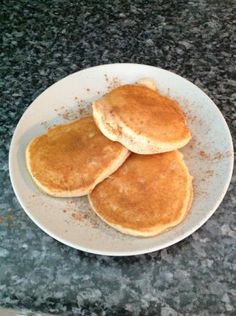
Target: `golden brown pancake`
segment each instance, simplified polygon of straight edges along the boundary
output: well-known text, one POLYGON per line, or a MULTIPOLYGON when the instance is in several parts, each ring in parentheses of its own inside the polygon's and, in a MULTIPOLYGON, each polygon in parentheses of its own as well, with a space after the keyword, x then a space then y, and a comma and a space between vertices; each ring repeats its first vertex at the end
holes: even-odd
POLYGON ((177 102, 165 96, 161 95, 158 91, 154 91, 153 82, 146 79, 137 84, 130 84, 121 86, 113 90, 98 100, 93 105, 93 115, 96 123, 103 134, 111 140, 120 142, 128 149, 133 152, 141 154, 152 154, 166 152, 178 149, 186 145, 191 138, 190 130, 187 127, 185 117, 177 102))
POLYGON ((191 206, 192 198, 192 179, 186 166, 183 159, 183 155, 178 151, 171 152, 155 155, 142 155, 132 154, 119 169, 108 178, 96 186, 94 190, 90 193, 89 198, 92 207, 99 217, 108 224, 121 232, 132 235, 146 237, 158 234, 180 223, 185 217, 191 206))
POLYGON ((116 142, 112 142, 103 135, 96 126, 92 117, 87 117, 65 125, 59 125, 49 129, 47 133, 33 139, 27 147, 26 152, 26 160, 28 169, 33 179, 42 190, 52 196, 67 197, 80 196, 88 194, 95 186, 116 170, 124 162, 128 155, 128 150, 120 144, 116 142))

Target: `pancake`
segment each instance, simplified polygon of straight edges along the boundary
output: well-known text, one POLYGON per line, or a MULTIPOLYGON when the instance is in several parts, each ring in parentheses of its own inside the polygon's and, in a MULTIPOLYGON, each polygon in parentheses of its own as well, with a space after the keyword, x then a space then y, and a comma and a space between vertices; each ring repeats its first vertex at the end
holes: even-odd
POLYGON ((192 200, 192 179, 183 159, 183 155, 178 151, 174 151, 155 155, 138 155, 132 153, 122 166, 108 178, 96 186, 94 190, 89 195, 89 200, 92 207, 96 213, 101 219, 114 228, 123 233, 131 235, 144 237, 153 236, 173 227, 182 222, 186 216, 191 206, 192 200))
POLYGON ((127 149, 117 142, 112 142, 103 135, 96 126, 92 117, 87 117, 65 125, 59 125, 49 129, 47 133, 33 139, 26 148, 26 159, 27 167, 33 179, 40 189, 50 195, 61 197, 70 197, 86 195, 100 182, 115 171, 125 161, 129 154, 127 149))
POLYGON ((155 89, 154 82, 146 79, 145 79, 136 84, 127 84, 114 89, 103 97, 93 103, 93 114, 95 122, 103 134, 110 139, 119 142, 132 152, 140 154, 153 154, 171 151, 182 147, 188 143, 191 138, 190 132, 187 126, 185 117, 177 102, 167 97, 162 95, 155 89))

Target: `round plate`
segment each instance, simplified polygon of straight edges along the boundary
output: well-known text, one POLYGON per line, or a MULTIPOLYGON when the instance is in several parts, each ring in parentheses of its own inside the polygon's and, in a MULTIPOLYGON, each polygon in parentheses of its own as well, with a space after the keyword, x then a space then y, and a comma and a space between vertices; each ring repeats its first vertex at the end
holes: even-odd
POLYGON ((9 158, 10 175, 15 194, 28 216, 44 231, 57 240, 69 246, 85 251, 98 254, 120 256, 141 254, 158 250, 171 245, 187 237, 204 224, 214 212, 222 200, 227 190, 231 178, 233 166, 233 149, 231 136, 224 118, 214 103, 206 94, 193 84, 180 76, 165 70, 151 66, 135 64, 111 64, 89 68, 70 75, 51 86, 38 97, 27 109, 17 125, 11 144, 9 158), (53 124, 66 123, 91 111, 91 102, 112 88, 123 83, 132 83, 142 78, 148 78, 154 79, 160 92, 177 100, 186 114, 188 123, 193 135, 191 142, 182 150, 187 164, 194 179, 194 198, 191 210, 187 217, 181 224, 166 232, 151 238, 140 238, 124 235, 109 227, 98 218, 91 209, 88 203, 87 197, 63 199, 50 197, 40 191, 32 181, 26 168, 25 157, 25 149, 31 139, 43 133, 53 124))

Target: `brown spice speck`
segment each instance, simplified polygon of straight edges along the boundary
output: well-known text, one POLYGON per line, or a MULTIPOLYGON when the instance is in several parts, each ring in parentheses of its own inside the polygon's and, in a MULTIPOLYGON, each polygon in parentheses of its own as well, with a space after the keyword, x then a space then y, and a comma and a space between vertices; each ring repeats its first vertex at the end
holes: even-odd
POLYGON ((206 176, 209 177, 210 177, 214 175, 214 171, 213 170, 209 170, 206 172, 206 176))
POLYGON ((79 110, 79 114, 82 115, 86 114, 86 112, 87 112, 85 108, 80 108, 79 110))
POLYGON ((207 159, 211 161, 218 161, 223 159, 227 157, 228 155, 228 154, 226 151, 225 153, 219 152, 216 153, 211 155, 212 154, 207 153, 204 151, 200 151, 199 154, 202 159, 207 159))
POLYGON ((201 158, 205 159, 209 159, 209 155, 204 151, 200 151, 199 154, 201 158))
POLYGON ((58 113, 58 115, 64 119, 69 121, 73 120, 78 119, 78 112, 76 111, 72 111, 66 110, 62 113, 58 113))
POLYGON ((89 219, 90 225, 91 223, 92 228, 98 228, 99 226, 98 222, 93 218, 90 216, 89 219))
POLYGON ((197 140, 195 136, 193 136, 189 144, 193 147, 190 148, 193 148, 201 145, 201 143, 197 140))
POLYGON ((107 80, 108 84, 108 88, 107 86, 108 92, 114 89, 115 88, 121 86, 119 85, 123 85, 122 84, 121 80, 117 77, 112 78, 107 80))
POLYGON ((221 152, 216 153, 214 156, 213 154, 212 160, 221 160, 225 158, 225 155, 221 152))
MULTIPOLYGON (((204 191, 198 188, 200 187, 196 186, 196 185, 193 181, 193 185, 194 195, 196 197, 198 196, 205 197, 207 196, 207 192, 204 191)), ((205 181, 204 179, 203 181, 205 181)))
POLYGON ((214 170, 208 170, 203 174, 202 175, 201 181, 205 182, 206 181, 214 175, 214 170))
POLYGON ((107 83, 109 80, 107 74, 104 74, 105 80, 107 83))
POLYGON ((79 211, 76 206, 77 202, 73 200, 69 200, 66 204, 67 204, 66 210, 70 213, 71 217, 79 223, 81 223, 84 221, 85 221, 93 228, 97 228, 99 227, 98 220, 95 215, 85 211, 79 211))
POLYGON ((72 213, 72 217, 77 220, 80 221, 82 221, 88 218, 88 215, 84 213, 80 212, 77 211, 76 213, 72 213))

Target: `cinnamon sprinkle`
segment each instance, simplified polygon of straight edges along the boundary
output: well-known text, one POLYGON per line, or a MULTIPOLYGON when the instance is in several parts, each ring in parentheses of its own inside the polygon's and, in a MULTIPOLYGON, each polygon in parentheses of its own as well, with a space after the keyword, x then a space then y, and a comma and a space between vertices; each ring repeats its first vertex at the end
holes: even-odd
POLYGON ((230 157, 230 153, 228 152, 223 153, 221 152, 217 152, 214 154, 210 154, 202 150, 199 153, 201 159, 206 159, 212 161, 218 161, 228 157, 229 155, 230 157))
POLYGON ((206 172, 206 176, 209 177, 213 176, 214 174, 214 170, 209 170, 206 172))
POLYGON ((76 213, 72 213, 72 217, 77 220, 80 221, 82 221, 88 218, 88 214, 81 212, 77 211, 76 213))
POLYGON ((93 228, 98 228, 98 226, 99 226, 97 221, 96 218, 93 217, 93 214, 87 213, 80 211, 74 211, 71 216, 79 223, 84 222, 82 221, 87 221, 92 227, 93 228))
POLYGON ((108 78, 107 74, 104 74, 105 80, 108 85, 107 88, 107 92, 108 92, 117 87, 123 84, 122 83, 122 82, 118 77, 108 78))
POLYGON ((199 154, 201 158, 205 159, 209 159, 209 155, 204 151, 200 151, 199 154))

